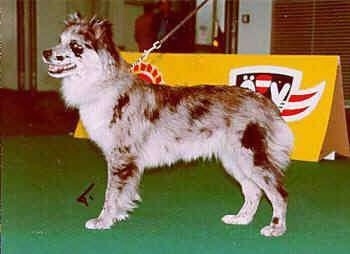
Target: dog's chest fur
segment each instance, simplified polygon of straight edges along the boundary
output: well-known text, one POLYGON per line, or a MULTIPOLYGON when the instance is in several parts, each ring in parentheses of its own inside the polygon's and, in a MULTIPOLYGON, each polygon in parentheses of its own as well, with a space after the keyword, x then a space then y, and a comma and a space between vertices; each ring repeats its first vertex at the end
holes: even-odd
POLYGON ((81 119, 91 139, 98 144, 103 151, 104 152, 110 151, 114 145, 113 134, 109 126, 109 120, 113 113, 113 106, 115 103, 115 96, 109 95, 111 94, 106 94, 103 99, 87 105, 81 106, 79 111, 81 119))

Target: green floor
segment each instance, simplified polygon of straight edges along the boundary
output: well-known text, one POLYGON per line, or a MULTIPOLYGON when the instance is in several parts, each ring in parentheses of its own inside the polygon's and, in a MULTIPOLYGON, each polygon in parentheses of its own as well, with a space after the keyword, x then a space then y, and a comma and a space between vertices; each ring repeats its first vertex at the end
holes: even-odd
POLYGON ((79 140, 66 136, 59 137, 4 138, 4 156, 2 180, 3 215, 2 220, 2 253, 123 253, 255 253, 299 253, 350 253, 350 160, 341 160, 333 162, 310 163, 294 162, 288 171, 286 181, 290 196, 288 215, 288 233, 282 237, 275 239, 268 239, 259 235, 260 228, 269 222, 271 215, 271 208, 267 201, 263 200, 253 223, 248 226, 225 226, 220 220, 222 215, 236 211, 241 207, 242 199, 238 185, 227 177, 217 162, 205 162, 199 161, 188 164, 179 164, 171 168, 154 170, 145 174, 141 187, 143 201, 128 221, 119 224, 109 231, 89 231, 84 228, 85 221, 98 214, 102 204, 105 185, 105 162, 96 148, 85 140, 79 140), (92 182, 96 186, 91 190, 88 208, 75 200, 92 182))

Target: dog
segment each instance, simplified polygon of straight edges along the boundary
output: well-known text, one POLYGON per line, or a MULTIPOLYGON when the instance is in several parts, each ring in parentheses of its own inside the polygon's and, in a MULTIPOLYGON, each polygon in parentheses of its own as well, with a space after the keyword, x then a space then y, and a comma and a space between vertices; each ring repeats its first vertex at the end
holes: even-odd
POLYGON ((286 232, 287 193, 282 182, 284 172, 290 161, 290 155, 293 145, 293 135, 289 127, 281 117, 276 106, 264 96, 246 89, 232 86, 216 86, 202 85, 189 87, 148 84, 129 71, 130 66, 121 56, 113 40, 111 23, 105 20, 83 18, 77 14, 73 14, 65 22, 65 27, 58 45, 43 51, 43 60, 48 66, 48 74, 53 77, 62 79, 61 93, 67 105, 78 109, 83 123, 90 137, 101 149, 107 161, 108 180, 103 208, 98 217, 87 221, 85 226, 89 229, 108 229, 116 222, 125 220, 141 199, 138 193, 138 188, 141 176, 146 168, 170 165, 179 160, 189 161, 200 157, 209 158, 214 157, 220 160, 226 172, 240 183, 245 202, 237 214, 225 215, 221 220, 227 224, 247 224, 251 222, 257 210, 261 198, 264 193, 272 205, 273 212, 271 223, 261 229, 261 234, 265 236, 280 236, 286 232))

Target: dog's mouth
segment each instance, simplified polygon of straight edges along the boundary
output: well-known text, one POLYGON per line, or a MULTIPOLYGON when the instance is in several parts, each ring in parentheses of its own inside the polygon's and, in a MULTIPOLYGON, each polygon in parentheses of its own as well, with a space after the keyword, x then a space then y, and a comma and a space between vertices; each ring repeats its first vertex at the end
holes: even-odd
POLYGON ((48 72, 51 74, 58 74, 72 70, 76 68, 77 66, 75 64, 71 63, 69 64, 63 65, 59 65, 49 64, 48 68, 48 72))

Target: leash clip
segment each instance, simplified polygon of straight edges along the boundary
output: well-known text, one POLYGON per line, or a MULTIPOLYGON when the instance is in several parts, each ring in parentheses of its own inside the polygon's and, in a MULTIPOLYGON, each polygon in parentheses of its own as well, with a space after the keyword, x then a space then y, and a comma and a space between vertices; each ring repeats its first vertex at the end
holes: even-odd
POLYGON ((148 58, 149 54, 153 51, 160 48, 162 45, 163 44, 159 41, 157 41, 153 43, 152 47, 147 50, 144 50, 144 51, 140 58, 133 64, 131 66, 130 70, 132 71, 135 66, 148 58))
POLYGON ((154 42, 152 48, 155 49, 159 49, 162 45, 162 43, 158 40, 159 41, 154 42))

